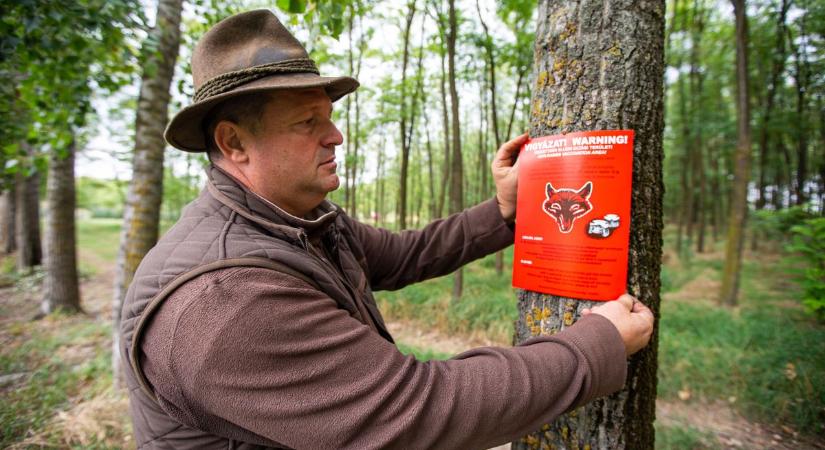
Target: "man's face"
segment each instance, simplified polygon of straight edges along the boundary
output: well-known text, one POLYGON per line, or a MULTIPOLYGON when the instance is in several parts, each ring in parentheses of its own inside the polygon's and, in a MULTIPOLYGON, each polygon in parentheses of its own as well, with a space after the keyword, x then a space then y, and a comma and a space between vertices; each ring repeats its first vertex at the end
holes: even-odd
POLYGON ((250 160, 248 177, 257 193, 294 214, 304 214, 318 205, 328 193, 338 188, 340 182, 336 172, 335 147, 343 142, 343 136, 331 120, 332 103, 323 89, 313 89, 277 92, 266 106, 256 133, 246 135, 244 145, 250 160))

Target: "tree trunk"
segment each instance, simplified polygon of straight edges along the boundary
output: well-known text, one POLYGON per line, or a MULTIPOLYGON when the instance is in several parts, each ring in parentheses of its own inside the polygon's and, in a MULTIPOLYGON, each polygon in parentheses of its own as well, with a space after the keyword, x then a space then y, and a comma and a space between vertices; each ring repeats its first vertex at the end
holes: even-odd
POLYGON ((767 93, 760 127, 759 146, 759 178, 758 187, 759 193, 756 205, 757 210, 763 209, 766 204, 767 162, 769 139, 769 130, 773 112, 777 89, 785 63, 785 23, 789 4, 789 0, 782 0, 776 23, 776 38, 775 49, 772 53, 772 69, 767 88, 767 93))
MULTIPOLYGON (((353 100, 352 96, 347 96, 345 100, 346 136, 345 155, 344 208, 350 211, 353 203, 351 190, 352 182, 352 162, 354 158, 352 154, 352 129, 353 127, 351 113, 353 100)), ((354 71, 353 47, 352 43, 353 39, 354 11, 354 6, 350 5, 350 13, 348 23, 348 54, 349 72, 351 75, 354 71)))
POLYGON ((444 146, 444 158, 442 168, 442 181, 440 193, 438 197, 437 216, 441 218, 446 201, 447 194, 450 183, 451 169, 451 151, 450 120, 446 90, 447 77, 446 62, 447 50, 447 37, 443 34, 446 27, 441 14, 437 11, 437 20, 439 24, 439 33, 441 37, 440 41, 442 46, 440 53, 441 59, 441 67, 440 88, 442 112, 442 122, 444 146))
MULTIPOLYGON (((680 155, 680 162, 683 169, 680 172, 681 206, 677 228, 676 247, 677 255, 681 255, 683 248, 683 241, 686 227, 688 239, 691 237, 691 230, 692 208, 693 203, 692 194, 692 188, 689 183, 689 174, 690 136, 689 121, 687 107, 687 96, 685 85, 684 76, 680 73, 677 83, 678 89, 679 109, 681 124, 681 128, 680 132, 682 144, 682 155, 680 155)), ((682 22, 680 30, 684 32, 687 28, 687 15, 685 11, 681 14, 682 22)), ((677 53, 676 68, 680 67, 682 63, 681 57, 681 53, 677 53)))
POLYGON ((408 3, 408 9, 405 22, 401 77, 400 112, 400 127, 401 158, 400 174, 399 178, 400 182, 399 195, 398 220, 399 226, 402 230, 406 228, 408 175, 409 157, 410 152, 408 135, 412 131, 407 129, 408 122, 407 95, 407 69, 409 58, 409 39, 412 22, 414 18, 416 10, 416 2, 414 0, 408 3))
MULTIPOLYGON (((510 116, 507 127, 505 140, 509 141, 512 135, 512 128, 515 117, 515 112, 520 101, 520 94, 521 88, 526 71, 521 71, 520 69, 518 76, 513 104, 511 110, 510 116)), ((495 266, 496 274, 500 276, 504 273, 504 251, 501 250, 495 253, 495 266)))
POLYGON ((13 183, 8 189, 0 194, 0 254, 11 254, 16 250, 15 241, 15 194, 13 183))
MULTIPOLYGON (((448 57, 448 72, 451 104, 452 134, 452 155, 450 179, 450 213, 460 212, 463 208, 463 162, 461 150, 461 133, 459 115, 459 101, 456 84, 455 52, 456 46, 456 38, 458 30, 455 8, 455 0, 449 0, 449 24, 447 41, 448 57)), ((452 294, 452 302, 456 302, 461 298, 463 287, 463 269, 458 269, 455 273, 452 294)))
POLYGON ((704 162, 703 158, 704 148, 702 137, 702 129, 704 122, 702 115, 703 111, 702 97, 704 76, 700 71, 699 65, 701 58, 701 42, 704 25, 704 9, 698 0, 694 0, 693 9, 691 48, 691 65, 690 76, 692 107, 692 126, 693 136, 691 148, 692 152, 692 158, 693 188, 698 188, 698 193, 695 197, 695 211, 697 231, 696 250, 699 254, 704 251, 705 231, 705 214, 706 184, 704 162))
MULTIPOLYGON (((28 176, 20 171, 15 176, 15 195, 16 219, 15 224, 17 255, 17 271, 24 273, 28 273, 36 266, 41 264, 42 254, 40 227, 39 194, 40 177, 38 171, 34 170, 28 176)), ((33 156, 33 151, 28 144, 24 143, 23 147, 29 156, 33 156)))
POLYGON ((159 232, 160 209, 163 190, 163 166, 165 142, 162 136, 168 120, 168 105, 170 98, 170 86, 179 49, 182 0, 159 0, 157 8, 156 24, 150 31, 144 46, 145 66, 155 68, 143 72, 136 116, 132 179, 129 186, 124 212, 124 222, 121 234, 116 270, 112 309, 113 313, 113 366, 115 385, 119 384, 119 326, 121 305, 136 269, 144 256, 156 243, 159 232))
MULTIPOLYGON (((807 104, 806 93, 808 89, 809 70, 804 43, 796 46, 794 67, 795 71, 794 77, 796 81, 796 129, 797 133, 795 137, 797 149, 796 192, 796 205, 803 205, 807 200, 805 189, 808 167, 807 156, 808 136, 807 104)), ((803 15, 800 19, 799 39, 802 43, 807 42, 805 35, 805 16, 803 15)))
MULTIPOLYGON (((350 193, 352 197, 349 214, 352 218, 357 220, 358 216, 358 203, 357 188, 359 176, 358 177, 360 162, 359 157, 361 132, 360 131, 361 118, 360 99, 358 89, 352 95, 355 106, 355 116, 352 159, 352 177, 350 193)), ((357 79, 359 77, 362 64, 365 42, 362 28, 359 34, 358 47, 358 55, 353 76, 357 79)), ((359 25, 363 26, 362 24, 359 15, 359 25)))
POLYGON ((64 155, 57 151, 51 151, 47 179, 47 209, 45 229, 45 264, 44 297, 40 309, 45 315, 59 310, 72 313, 80 311, 80 298, 77 267, 75 222, 75 182, 74 175, 75 143, 71 142, 64 155))
POLYGON ((720 175, 719 158, 715 143, 708 146, 708 155, 710 160, 711 170, 711 180, 710 184, 711 198, 716 199, 716 201, 711 202, 711 220, 712 235, 714 242, 718 241, 719 230, 721 227, 720 223, 722 215, 722 197, 719 179, 720 175))
POLYGON ((751 142, 748 69, 748 32, 745 0, 732 0, 735 16, 736 39, 737 119, 738 129, 737 146, 734 158, 734 177, 731 195, 726 248, 726 256, 720 293, 720 302, 731 306, 736 305, 741 267, 742 250, 748 209, 747 190, 750 177, 751 155, 751 142))
MULTIPOLYGON (((598 129, 633 129, 635 133, 629 261, 627 288, 658 315, 659 305, 663 189, 662 168, 664 47, 665 1, 587 1, 552 2, 544 0, 539 5, 534 78, 537 82, 532 101, 531 136, 539 136, 598 129)), ((626 389, 612 396, 597 400, 560 418, 514 444, 513 448, 602 449, 654 449, 654 422, 658 338, 655 330, 650 345, 632 357, 629 363, 626 389)), ((525 318, 536 309, 550 313, 540 324, 540 334, 552 334, 575 323, 583 308, 593 307, 596 303, 521 291, 518 295, 519 316, 515 339, 518 344, 533 336, 525 318)))

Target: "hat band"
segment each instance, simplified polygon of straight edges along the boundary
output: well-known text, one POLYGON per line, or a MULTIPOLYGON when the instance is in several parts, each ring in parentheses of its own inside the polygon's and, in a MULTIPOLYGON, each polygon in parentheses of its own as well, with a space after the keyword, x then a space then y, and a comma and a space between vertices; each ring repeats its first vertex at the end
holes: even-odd
POLYGON ((219 95, 232 90, 239 86, 265 77, 271 75, 281 73, 313 73, 319 76, 319 72, 313 60, 306 58, 295 58, 252 67, 240 70, 225 73, 206 81, 194 94, 193 101, 196 103, 214 96, 219 95))

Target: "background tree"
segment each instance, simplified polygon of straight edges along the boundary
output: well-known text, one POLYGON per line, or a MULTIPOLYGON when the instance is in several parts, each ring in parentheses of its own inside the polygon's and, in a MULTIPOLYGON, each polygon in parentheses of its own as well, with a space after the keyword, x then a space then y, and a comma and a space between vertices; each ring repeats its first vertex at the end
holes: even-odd
POLYGON ((720 302, 734 306, 737 302, 744 236, 748 208, 747 192, 750 179, 751 153, 750 110, 748 62, 748 30, 745 0, 732 0, 736 24, 736 80, 737 146, 734 158, 734 175, 728 224, 725 265, 720 293, 720 302))
MULTIPOLYGON (((662 159, 664 40, 665 6, 663 1, 612 1, 608 3, 584 1, 558 2, 542 1, 539 6, 535 48, 534 88, 530 136, 539 136, 586 130, 613 129, 635 129, 628 291, 650 307, 658 317, 659 304, 662 222, 662 159)), ((609 448, 652 449, 654 442, 653 426, 656 394, 657 336, 655 331, 650 346, 632 357, 628 369, 627 387, 618 394, 596 401, 564 416, 514 444, 514 448, 609 448)), ((574 323, 582 309, 596 305, 592 302, 522 291, 518 295, 519 320, 516 326, 515 342, 522 342, 534 336, 534 330, 550 335, 574 323)))
MULTIPOLYGON (((463 180, 463 160, 461 146, 461 134, 459 114, 459 99, 456 84, 456 37, 458 33, 458 23, 454 0, 448 0, 449 6, 449 27, 447 33, 448 73, 450 92, 451 108, 452 140, 451 144, 452 150, 450 176, 450 213, 460 212, 463 208, 464 199, 463 180)), ((461 298, 463 287, 463 269, 458 269, 454 274, 454 280, 452 296, 454 302, 461 298)))
POLYGON ((39 241, 30 238, 38 231, 37 209, 38 187, 33 176, 25 174, 34 166, 41 172, 48 163, 46 231, 46 266, 42 309, 45 314, 57 310, 76 311, 80 310, 74 228, 74 152, 87 121, 94 89, 109 90, 118 88, 125 79, 122 74, 128 73, 129 67, 123 61, 126 32, 134 24, 133 14, 137 9, 135 2, 87 0, 64 5, 47 2, 29 2, 16 5, 13 14, 24 19, 18 24, 11 24, 12 45, 9 49, 21 81, 13 99, 20 102, 27 113, 16 120, 18 130, 27 130, 17 152, 18 166, 29 170, 18 170, 17 226, 19 254, 19 267, 26 267, 39 258, 39 241))
POLYGON ((163 135, 168 119, 168 108, 171 84, 180 44, 180 25, 183 0, 159 0, 157 6, 156 21, 143 44, 141 61, 144 68, 142 78, 135 123, 135 137, 132 179, 129 186, 124 213, 124 222, 121 235, 112 305, 113 317, 113 340, 112 353, 114 374, 119 374, 119 329, 121 305, 139 263, 158 239, 161 203, 163 192, 163 166, 165 143, 163 135))

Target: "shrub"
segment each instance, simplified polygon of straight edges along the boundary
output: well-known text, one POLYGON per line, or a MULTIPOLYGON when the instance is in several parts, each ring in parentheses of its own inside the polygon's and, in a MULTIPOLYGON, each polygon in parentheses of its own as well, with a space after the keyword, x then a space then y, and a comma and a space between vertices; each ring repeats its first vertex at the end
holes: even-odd
POLYGON ((791 228, 792 237, 788 249, 796 253, 806 264, 800 280, 803 290, 803 303, 808 311, 814 315, 821 321, 825 321, 825 218, 808 219, 802 223, 791 228))
POLYGON ((757 210, 753 212, 751 223, 753 231, 768 241, 776 241, 787 242, 791 237, 793 227, 802 224, 807 220, 815 218, 808 210, 808 205, 797 205, 785 209, 777 210, 757 210))

